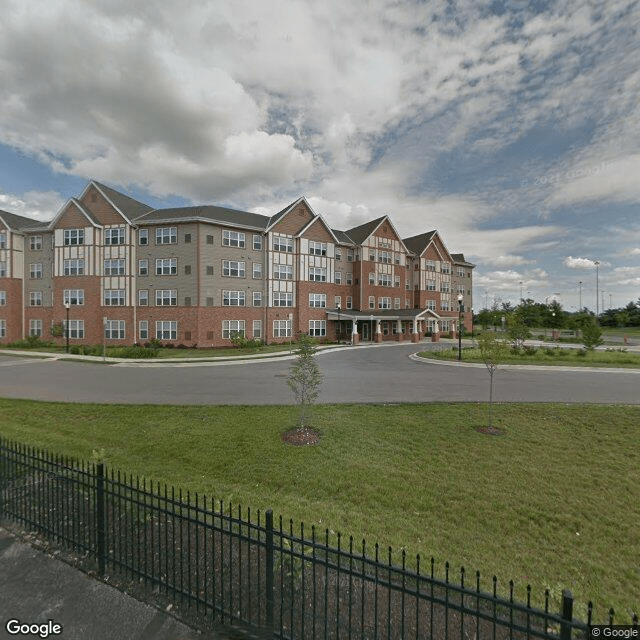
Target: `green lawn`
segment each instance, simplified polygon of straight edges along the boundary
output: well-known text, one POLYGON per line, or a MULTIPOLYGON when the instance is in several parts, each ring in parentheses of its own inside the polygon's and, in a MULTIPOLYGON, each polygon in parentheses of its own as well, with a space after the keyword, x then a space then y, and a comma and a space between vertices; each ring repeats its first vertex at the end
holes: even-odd
POLYGON ((591 598, 597 606, 597 619, 605 618, 605 608, 615 607, 620 622, 640 605, 640 429, 640 407, 545 405, 496 405, 494 424, 506 433, 502 436, 481 435, 475 428, 487 422, 485 404, 321 405, 315 409, 314 425, 323 433, 320 445, 296 448, 282 443, 279 435, 296 424, 296 407, 218 407, 78 405, 0 399, 0 433, 7 438, 85 459, 101 448, 110 467, 254 509, 270 509, 297 523, 354 536, 356 549, 364 537, 371 547, 378 540, 385 555, 388 544, 412 558, 419 552, 424 562, 434 555, 438 574, 442 576, 446 559, 457 572, 462 564, 469 574, 481 569, 483 590, 491 590, 491 575, 497 575, 505 595, 509 578, 515 580, 517 598, 524 599, 527 582, 533 586, 534 604, 540 605, 544 587, 559 597, 561 588, 569 588, 581 604, 578 613, 584 616, 584 603, 591 598))
MULTIPOLYGON (((499 361, 503 364, 522 364, 595 367, 640 368, 640 353, 624 351, 624 347, 610 348, 606 350, 595 350, 586 352, 581 348, 568 348, 552 345, 547 345, 530 349, 520 349, 516 354, 508 348, 499 361)), ((458 347, 455 345, 450 348, 446 347, 439 351, 427 351, 419 353, 421 357, 449 360, 458 360, 458 347)), ((462 357, 463 361, 482 363, 483 361, 479 348, 463 348, 462 357)))

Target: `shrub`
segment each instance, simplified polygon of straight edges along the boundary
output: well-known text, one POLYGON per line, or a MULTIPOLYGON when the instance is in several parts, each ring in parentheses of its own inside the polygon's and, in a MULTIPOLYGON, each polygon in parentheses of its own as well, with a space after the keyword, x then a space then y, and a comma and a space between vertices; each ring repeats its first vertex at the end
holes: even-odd
POLYGON ((107 354, 109 357, 120 358, 145 359, 154 358, 158 356, 158 349, 138 346, 119 346, 115 347, 107 347, 107 354))
POLYGON ((533 346, 524 346, 524 351, 525 355, 532 356, 536 354, 537 352, 537 348, 533 346))
POLYGON ((576 350, 576 356, 579 357, 586 357, 587 353, 587 350, 585 349, 580 349, 576 350))
POLYGON ((40 337, 36 336, 28 336, 23 339, 18 340, 8 344, 7 347, 14 348, 30 349, 41 348, 45 348, 54 346, 52 342, 48 341, 43 341, 40 337))

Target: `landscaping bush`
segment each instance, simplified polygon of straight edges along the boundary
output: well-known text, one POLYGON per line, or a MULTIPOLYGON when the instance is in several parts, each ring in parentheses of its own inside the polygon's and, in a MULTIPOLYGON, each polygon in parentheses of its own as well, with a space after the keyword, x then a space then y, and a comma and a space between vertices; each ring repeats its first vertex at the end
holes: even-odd
POLYGON ((537 352, 537 348, 533 346, 524 346, 524 351, 525 355, 532 356, 536 354, 537 352))
POLYGON ((107 347, 107 354, 109 357, 120 358, 145 359, 154 358, 158 356, 158 349, 138 346, 120 346, 116 347, 107 347))
POLYGON ((42 348, 48 348, 54 346, 54 343, 49 341, 44 341, 38 336, 27 336, 26 338, 9 343, 6 347, 13 348, 31 349, 42 348))

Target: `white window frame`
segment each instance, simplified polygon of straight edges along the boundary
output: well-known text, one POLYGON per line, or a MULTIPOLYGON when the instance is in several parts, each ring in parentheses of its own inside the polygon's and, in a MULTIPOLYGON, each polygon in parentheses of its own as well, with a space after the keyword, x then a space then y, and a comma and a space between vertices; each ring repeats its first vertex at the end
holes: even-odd
POLYGON ((65 259, 63 262, 63 276, 80 276, 85 275, 85 262, 84 258, 79 258, 77 259, 65 259))
POLYGON ((156 340, 177 340, 177 321, 158 320, 155 324, 156 340))
POLYGON ((173 289, 157 289, 155 292, 155 306, 177 306, 177 290, 173 289))
POLYGON ((105 259, 103 264, 104 270, 104 276, 118 276, 125 275, 126 268, 126 264, 125 259, 119 258, 115 259, 105 259))
POLYGON ((322 282, 327 282, 327 267, 309 267, 309 281, 322 282))
POLYGON ((156 230, 156 245, 177 244, 177 227, 157 227, 156 230))
POLYGON ((378 300, 378 308, 381 309, 391 309, 391 298, 389 297, 379 297, 378 300))
POLYGON ((244 291, 234 290, 223 290, 222 295, 222 302, 223 306, 245 306, 246 295, 244 291))
POLYGON ((309 293, 309 308, 326 308, 326 300, 327 298, 326 293, 309 293))
POLYGON ((149 324, 148 320, 140 320, 138 324, 138 336, 140 340, 149 340, 149 324))
POLYGON ((6 337, 6 320, 4 319, 0 319, 0 338, 5 337, 6 337))
POLYGON ((253 279, 262 279, 262 263, 257 262, 253 262, 255 263, 252 263, 252 275, 253 279))
POLYGON ((177 275, 177 258, 160 258, 156 260, 156 275, 160 275, 164 276, 169 275, 177 275))
POLYGON ((30 263, 30 279, 43 279, 43 263, 30 263))
POLYGON ((141 276, 145 276, 149 275, 149 263, 148 259, 142 259, 138 260, 138 275, 141 276))
POLYGON ((83 306, 85 299, 85 294, 84 289, 64 289, 63 292, 63 304, 68 304, 71 306, 83 306))
POLYGON ((230 247, 245 248, 245 233, 236 231, 228 230, 223 230, 222 245, 226 247, 230 247))
POLYGON ((80 228, 75 229, 63 229, 63 242, 65 246, 84 245, 85 230, 80 228))
POLYGON ((375 296, 369 296, 368 301, 369 309, 375 309, 375 296))
POLYGON ((43 333, 42 319, 30 319, 29 324, 29 335, 33 336, 42 337, 43 333))
POLYGON ((7 273, 6 265, 6 261, 0 261, 0 277, 6 277, 7 273))
POLYGON ((105 289, 103 293, 103 306, 125 306, 126 300, 125 289, 105 289))
POLYGON ((6 291, 0 291, 0 306, 5 306, 7 303, 7 296, 6 291))
POLYGON ((327 252, 327 243, 317 241, 309 240, 309 254, 313 255, 326 256, 327 252))
POLYGON ((273 252, 284 252, 293 253, 293 239, 285 236, 273 236, 273 252))
POLYGON ((232 338, 232 334, 238 334, 242 336, 246 336, 245 329, 245 320, 223 320, 222 325, 222 338, 229 340, 232 338))
POLYGON ((149 291, 146 289, 141 289, 139 290, 138 291, 138 306, 148 306, 149 304, 149 291))
POLYGON ((293 293, 289 292, 273 292, 272 297, 272 307, 293 307, 293 293))
POLYGON ((115 227, 111 228, 105 229, 104 238, 104 245, 120 245, 125 244, 125 227, 115 227))
POLYGON ((7 247, 7 234, 1 231, 0 236, 0 249, 6 249, 7 247))
POLYGON ((284 320, 273 320, 273 338, 284 338, 292 336, 292 321, 288 319, 284 320))
POLYGON ((138 244, 141 246, 147 246, 149 243, 149 230, 147 229, 139 229, 138 232, 138 244))
POLYGON ((262 320, 253 320, 252 325, 252 335, 253 339, 262 339, 262 320))
POLYGON ((326 320, 309 320, 309 335, 315 337, 322 337, 326 336, 326 320))
POLYGON ((30 244, 30 250, 34 251, 35 250, 41 250, 42 248, 43 236, 39 235, 33 235, 35 236, 30 236, 29 240, 30 244))
POLYGON ((254 307, 258 307, 262 306, 262 291, 253 291, 252 298, 252 303, 254 307))
POLYGON ((104 324, 104 336, 106 340, 120 340, 125 339, 126 332, 125 331, 125 320, 109 320, 107 319, 104 324))
POLYGON ((289 280, 293 279, 293 266, 279 263, 275 263, 273 266, 273 275, 274 279, 281 280, 289 280))
POLYGON ((262 236, 258 234, 253 234, 252 244, 253 248, 253 250, 257 251, 262 250, 262 236))
MULTIPOLYGON (((43 295, 42 291, 33 291, 29 293, 29 306, 42 306, 43 302, 43 295)), ((3 304, 0 300, 0 305, 3 304)))
MULTIPOLYGON (((84 320, 76 320, 70 319, 68 327, 68 337, 71 339, 80 339, 84 338, 84 320)), ((67 324, 66 320, 62 320, 63 330, 63 335, 67 335, 67 324)))
POLYGON ((245 278, 245 261, 241 261, 223 260, 223 264, 222 275, 225 277, 230 277, 245 278))

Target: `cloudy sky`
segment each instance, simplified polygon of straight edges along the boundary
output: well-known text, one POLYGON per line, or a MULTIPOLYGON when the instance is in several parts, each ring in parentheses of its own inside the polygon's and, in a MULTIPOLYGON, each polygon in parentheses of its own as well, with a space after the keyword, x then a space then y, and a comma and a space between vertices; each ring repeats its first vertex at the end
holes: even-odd
POLYGON ((463 252, 475 265, 475 310, 496 299, 516 301, 523 295, 541 301, 555 297, 569 310, 581 304, 596 310, 596 259, 599 263, 600 308, 619 307, 640 299, 640 0, 432 0, 322 0, 153 0, 3 0, 0 50, 0 209, 48 220, 93 177, 156 207, 206 202, 266 213, 276 211, 303 194, 334 228, 345 229, 388 212, 403 237, 437 228, 451 252, 463 252))

